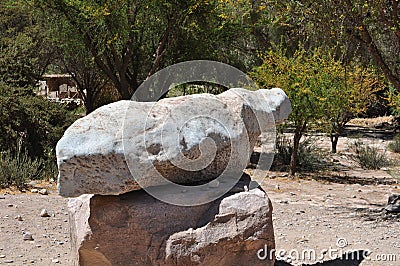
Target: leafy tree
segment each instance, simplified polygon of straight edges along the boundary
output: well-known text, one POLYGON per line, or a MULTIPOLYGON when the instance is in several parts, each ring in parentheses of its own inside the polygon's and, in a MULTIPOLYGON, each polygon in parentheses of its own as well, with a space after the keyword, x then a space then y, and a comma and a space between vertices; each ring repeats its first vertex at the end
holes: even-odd
POLYGON ((279 16, 291 31, 293 33, 297 35, 304 36, 300 43, 306 43, 310 47, 336 47, 338 52, 335 56, 348 63, 357 56, 367 65, 372 61, 384 74, 393 87, 400 91, 400 2, 397 0, 339 0, 317 1, 279 1, 284 8, 277 9, 283 13, 279 16))
POLYGON ((314 71, 315 63, 312 56, 308 56, 304 49, 296 51, 293 57, 286 56, 284 49, 278 48, 271 50, 264 56, 262 65, 254 70, 251 74, 252 78, 264 88, 280 87, 285 91, 291 101, 292 109, 289 119, 293 124, 294 129, 293 146, 290 165, 290 172, 292 176, 296 173, 297 157, 300 140, 306 130, 309 123, 314 122, 322 116, 318 99, 318 82, 314 77, 314 71))
POLYGON ((323 117, 320 121, 323 130, 328 133, 331 141, 331 152, 336 154, 338 139, 343 134, 346 124, 357 115, 366 111, 368 107, 376 98, 375 92, 382 90, 384 86, 379 75, 372 68, 363 68, 354 65, 350 66, 346 66, 337 60, 330 54, 324 54, 318 53, 319 62, 315 71, 315 77, 318 81, 319 85, 318 99, 320 104, 323 117))
POLYGON ((87 115, 96 109, 102 101, 101 97, 104 95, 104 89, 106 85, 110 83, 108 78, 98 69, 91 57, 88 57, 85 48, 79 45, 78 41, 73 50, 68 49, 64 49, 61 61, 62 61, 65 69, 64 71, 70 74, 76 83, 78 90, 82 96, 87 115))
POLYGON ((264 88, 280 87, 286 92, 291 102, 293 111, 288 118, 294 128, 293 147, 290 166, 290 171, 292 175, 296 173, 297 157, 300 140, 307 128, 320 124, 329 133, 332 143, 332 152, 336 152, 336 147, 339 136, 343 133, 344 125, 355 115, 365 110, 379 84, 377 76, 373 72, 356 68, 345 67, 340 61, 335 60, 334 56, 323 49, 315 49, 309 52, 303 48, 296 51, 293 56, 287 56, 281 47, 270 51, 265 55, 263 64, 251 73, 252 77, 264 88))
MULTIPOLYGON (((204 44, 213 39, 204 37, 204 27, 209 25, 207 19, 211 16, 216 16, 214 11, 215 3, 211 1, 155 0, 150 1, 128 0, 116 0, 98 1, 94 0, 82 1, 52 0, 26 0, 27 3, 49 16, 61 35, 69 34, 63 38, 67 46, 71 40, 78 38, 96 65, 116 87, 123 99, 129 99, 141 83, 145 79, 164 66, 183 60, 205 58, 204 54, 212 49, 212 45, 208 45, 207 49, 197 49, 197 47, 206 47, 204 44), (189 46, 184 43, 186 35, 196 37, 198 41, 196 45, 189 46), (202 51, 198 56, 190 51, 202 51), (73 38, 68 38, 72 34, 73 38)), ((218 17, 214 17, 212 30, 218 31, 218 17)), ((213 58, 214 54, 208 54, 207 60, 213 58)), ((69 50, 73 51, 69 45, 69 50)))
POLYGON ((352 40, 361 44, 371 56, 375 63, 382 71, 390 83, 398 90, 400 90, 400 8, 400 2, 397 0, 338 0, 333 2, 338 8, 334 14, 330 13, 331 17, 336 16, 339 12, 346 26, 345 30, 352 40))
POLYGON ((49 64, 54 53, 51 43, 51 38, 47 35, 47 31, 43 28, 41 22, 29 12, 20 6, 14 3, 10 4, 5 1, 0 4, 0 49, 1 53, 0 62, 0 81, 20 87, 34 86, 49 64))

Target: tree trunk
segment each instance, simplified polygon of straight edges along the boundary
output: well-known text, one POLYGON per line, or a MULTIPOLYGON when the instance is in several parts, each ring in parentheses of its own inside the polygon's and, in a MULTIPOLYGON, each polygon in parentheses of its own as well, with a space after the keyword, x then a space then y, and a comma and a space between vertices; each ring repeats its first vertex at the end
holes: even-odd
POLYGON ((85 104, 86 111, 86 115, 87 115, 94 111, 95 107, 94 109, 94 101, 93 97, 87 97, 85 104))
POLYGON ((291 155, 290 168, 290 175, 293 176, 294 176, 297 170, 298 155, 298 151, 300 143, 300 140, 304 131, 305 131, 307 124, 307 122, 303 122, 303 124, 296 127, 294 134, 293 143, 293 150, 291 155))
POLYGON ((335 133, 331 133, 330 135, 331 145, 331 152, 333 153, 337 153, 337 145, 339 137, 339 134, 335 133))

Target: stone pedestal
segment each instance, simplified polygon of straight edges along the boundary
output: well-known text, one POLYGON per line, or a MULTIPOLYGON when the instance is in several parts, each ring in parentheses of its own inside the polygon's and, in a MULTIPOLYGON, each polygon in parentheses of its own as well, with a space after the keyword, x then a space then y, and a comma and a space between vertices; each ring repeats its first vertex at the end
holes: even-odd
POLYGON ((261 261, 257 256, 258 250, 268 247, 268 251, 275 248, 274 236, 272 222, 272 206, 270 200, 264 192, 256 188, 248 192, 228 193, 220 199, 204 205, 187 207, 170 205, 157 200, 150 196, 143 189, 116 196, 85 195, 69 200, 70 222, 73 252, 75 253, 75 265, 87 266, 126 265, 242 265, 274 265, 274 259, 261 261))

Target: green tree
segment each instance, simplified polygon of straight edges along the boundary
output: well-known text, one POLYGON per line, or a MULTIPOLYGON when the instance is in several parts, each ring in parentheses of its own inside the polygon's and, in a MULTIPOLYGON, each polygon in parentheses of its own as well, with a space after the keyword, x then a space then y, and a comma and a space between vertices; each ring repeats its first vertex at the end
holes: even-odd
POLYGON ((42 26, 41 21, 32 14, 19 5, 2 2, 0 5, 0 54, 0 81, 8 84, 12 84, 18 87, 23 87, 34 86, 44 72, 46 68, 49 64, 54 54, 54 49, 52 49, 51 39, 48 35, 46 30, 42 26))
POLYGON ((296 173, 297 157, 300 141, 309 124, 321 118, 321 112, 318 97, 318 82, 314 77, 314 71, 315 63, 312 56, 308 56, 304 49, 296 51, 292 57, 286 56, 285 51, 281 48, 277 48, 269 51, 264 57, 262 65, 254 70, 250 75, 261 86, 265 88, 280 87, 285 91, 291 101, 292 109, 289 119, 293 124, 294 129, 293 146, 290 165, 290 174, 293 175, 296 173))
POLYGON ((92 57, 88 56, 85 47, 79 45, 79 41, 77 41, 73 50, 66 48, 62 50, 61 60, 65 70, 63 70, 71 75, 75 82, 78 90, 82 96, 83 102, 86 110, 86 114, 88 114, 95 110, 103 100, 101 98, 104 94, 105 86, 110 83, 109 79, 105 76, 103 72, 98 69, 92 57))
MULTIPOLYGON (((335 48, 335 58, 347 64, 360 62, 366 67, 370 67, 371 63, 384 74, 387 81, 391 83, 392 90, 389 94, 391 99, 395 99, 394 95, 399 94, 400 88, 400 1, 396 0, 338 0, 316 1, 296 1, 289 0, 285 1, 273 1, 273 5, 278 14, 277 19, 281 24, 286 26, 284 40, 299 40, 307 47, 316 47, 335 48)), ((397 107, 396 100, 392 104, 397 107)), ((291 47, 288 41, 284 42, 291 47)))
POLYGON ((365 70, 355 67, 347 67, 324 49, 314 49, 308 52, 303 48, 296 51, 293 56, 288 56, 282 48, 277 48, 265 54, 263 64, 251 73, 252 77, 264 88, 280 87, 286 92, 291 102, 293 111, 288 118, 294 128, 293 147, 290 165, 290 171, 292 175, 296 172, 297 157, 300 140, 306 130, 311 126, 319 126, 329 134, 332 144, 332 152, 336 152, 336 147, 339 136, 343 133, 344 126, 353 117, 366 109, 367 105, 373 98, 374 91, 380 88, 379 79, 372 70, 365 70))
POLYGON ((375 93, 383 89, 385 85, 379 81, 383 79, 372 69, 360 67, 355 65, 345 66, 342 62, 338 61, 329 53, 321 53, 320 49, 317 55, 319 63, 315 65, 314 77, 318 80, 319 86, 318 98, 322 114, 322 118, 318 123, 323 125, 321 129, 328 133, 331 141, 331 152, 336 154, 338 139, 343 133, 346 125, 352 118, 366 111, 368 107, 376 98, 375 93))
POLYGON ((155 0, 150 1, 128 0, 114 0, 100 1, 96 0, 78 1, 56 0, 26 0, 26 2, 50 18, 60 34, 59 39, 64 40, 67 47, 71 40, 78 38, 96 65, 116 87, 123 99, 129 99, 143 81, 162 67, 184 60, 193 59, 216 59, 215 50, 210 51, 216 42, 212 37, 223 33, 219 28, 220 19, 215 12, 215 2, 211 1, 155 0), (204 27, 211 24, 206 20, 212 16, 213 21, 210 39, 205 34, 204 27), (188 40, 195 45, 189 46, 184 42, 188 40), (194 39, 187 39, 194 36, 194 39), (206 49, 197 49, 201 47, 206 49))

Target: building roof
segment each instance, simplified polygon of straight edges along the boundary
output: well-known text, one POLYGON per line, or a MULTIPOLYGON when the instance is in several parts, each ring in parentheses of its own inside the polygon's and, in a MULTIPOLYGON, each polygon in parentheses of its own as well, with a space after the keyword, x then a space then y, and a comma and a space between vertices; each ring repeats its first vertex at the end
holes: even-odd
POLYGON ((42 78, 71 78, 73 77, 69 74, 47 74, 42 76, 44 77, 42 78))

